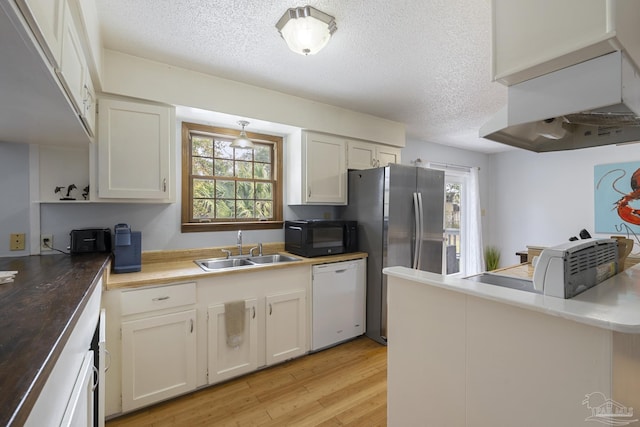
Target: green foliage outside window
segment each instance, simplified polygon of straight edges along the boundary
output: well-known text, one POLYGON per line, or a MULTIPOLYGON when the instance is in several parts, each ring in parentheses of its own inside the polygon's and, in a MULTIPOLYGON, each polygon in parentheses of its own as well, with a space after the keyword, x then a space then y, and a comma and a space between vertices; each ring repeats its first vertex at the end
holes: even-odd
POLYGON ((212 221, 236 219, 245 220, 272 220, 274 215, 273 145, 264 143, 254 143, 254 149, 231 148, 231 138, 192 134, 191 149, 192 219, 212 221))

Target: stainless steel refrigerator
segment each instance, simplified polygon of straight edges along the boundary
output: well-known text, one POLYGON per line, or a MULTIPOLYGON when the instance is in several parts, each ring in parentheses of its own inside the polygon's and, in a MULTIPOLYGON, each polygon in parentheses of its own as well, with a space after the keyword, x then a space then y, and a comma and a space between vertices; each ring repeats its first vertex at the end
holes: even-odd
POLYGON ((359 250, 368 253, 367 274, 366 335, 382 344, 387 342, 387 330, 386 277, 382 273, 382 269, 388 266, 403 266, 437 273, 441 273, 443 264, 444 210, 444 172, 435 170, 399 165, 391 165, 381 168, 349 171, 348 184, 349 202, 342 215, 344 219, 358 221, 359 250))

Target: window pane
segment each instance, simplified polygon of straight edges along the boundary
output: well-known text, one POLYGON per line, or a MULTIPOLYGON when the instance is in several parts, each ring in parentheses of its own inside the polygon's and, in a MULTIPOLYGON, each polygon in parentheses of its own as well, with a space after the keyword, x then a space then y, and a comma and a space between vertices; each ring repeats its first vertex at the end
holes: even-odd
POLYGON ((271 163, 271 146, 265 145, 255 145, 254 152, 255 159, 253 159, 257 162, 260 162, 271 163))
POLYGON ((270 180, 271 178, 271 166, 270 164, 260 163, 255 163, 254 166, 254 178, 257 179, 270 180))
POLYGON ((212 157, 213 153, 213 141, 211 138, 194 135, 192 137, 192 155, 197 156, 212 157))
POLYGON ((235 199, 235 181, 224 181, 218 180, 216 187, 216 197, 223 199, 235 199))
POLYGON ((270 202, 262 201, 258 201, 255 203, 256 207, 256 217, 260 219, 273 219, 273 203, 269 201, 270 202))
POLYGON ((204 175, 209 176, 213 175, 213 160, 210 158, 196 157, 192 158, 193 167, 192 174, 195 175, 204 175))
POLYGON ((252 169, 252 167, 253 163, 249 162, 245 162, 237 161, 236 163, 236 167, 235 176, 239 178, 244 178, 249 179, 253 178, 252 169))
POLYGON ((253 160, 253 149, 248 148, 237 148, 239 149, 235 149, 236 160, 244 160, 249 161, 253 160))
POLYGON ((235 203, 234 200, 216 200, 216 213, 215 218, 234 218, 235 203))
POLYGON ((215 165, 214 176, 223 176, 230 177, 234 176, 234 162, 231 160, 223 160, 215 159, 215 165))
POLYGON ((197 198, 214 198, 214 180, 200 179, 193 179, 193 195, 194 199, 197 198))
POLYGON ((254 199, 254 182, 238 182, 237 187, 237 193, 236 198, 241 200, 254 199))
POLYGON ((233 159, 233 148, 230 147, 230 141, 220 140, 215 140, 215 157, 218 158, 229 159, 233 159))
POLYGON ((193 219, 201 219, 212 218, 214 217, 213 208, 213 200, 207 199, 197 199, 193 201, 193 219))
POLYGON ((255 198, 258 199, 262 199, 271 200, 273 196, 272 191, 272 184, 270 183, 256 183, 256 194, 255 198))
POLYGON ((255 202, 252 200, 238 200, 237 205, 236 218, 255 218, 254 208, 255 202))

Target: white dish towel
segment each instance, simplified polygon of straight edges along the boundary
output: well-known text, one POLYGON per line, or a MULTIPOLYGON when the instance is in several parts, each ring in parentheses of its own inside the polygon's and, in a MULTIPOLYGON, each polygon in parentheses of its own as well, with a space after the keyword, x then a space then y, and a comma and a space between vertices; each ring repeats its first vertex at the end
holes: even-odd
POLYGON ((225 315, 226 341, 228 346, 234 348, 239 347, 243 341, 245 325, 245 300, 239 300, 225 303, 225 315))

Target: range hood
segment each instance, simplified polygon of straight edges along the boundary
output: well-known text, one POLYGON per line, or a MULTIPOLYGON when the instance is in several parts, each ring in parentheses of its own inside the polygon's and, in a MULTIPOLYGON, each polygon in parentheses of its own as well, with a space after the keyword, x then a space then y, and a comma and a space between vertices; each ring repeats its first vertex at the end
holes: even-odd
POLYGON ((504 144, 537 152, 559 151, 606 145, 640 141, 640 78, 635 68, 622 52, 617 51, 508 87, 508 104, 480 129, 480 136, 504 144))

